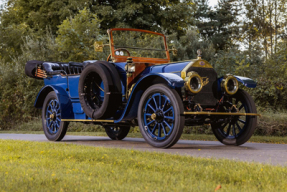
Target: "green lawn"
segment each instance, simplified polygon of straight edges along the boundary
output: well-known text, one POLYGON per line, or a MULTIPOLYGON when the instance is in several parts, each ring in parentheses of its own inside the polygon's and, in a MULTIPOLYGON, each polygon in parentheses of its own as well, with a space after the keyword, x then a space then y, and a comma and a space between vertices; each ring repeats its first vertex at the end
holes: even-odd
POLYGON ((287 185, 287 167, 274 166, 251 163, 237 162, 229 160, 222 160, 198 158, 161 153, 149 152, 142 152, 131 150, 97 147, 82 146, 69 144, 4 140, 0 140, 0 191, 110 191, 213 191, 220 184, 222 188, 219 191, 286 191, 287 185))

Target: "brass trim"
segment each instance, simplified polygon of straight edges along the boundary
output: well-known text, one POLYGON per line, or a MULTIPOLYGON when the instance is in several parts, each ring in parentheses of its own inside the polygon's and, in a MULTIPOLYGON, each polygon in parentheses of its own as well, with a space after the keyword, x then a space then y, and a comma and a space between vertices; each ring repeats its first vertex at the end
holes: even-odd
POLYGON ((191 72, 189 72, 188 75, 188 81, 187 79, 185 83, 186 89, 195 94, 200 92, 202 90, 203 86, 203 80, 201 76, 197 73, 193 71, 191 72), (191 88, 190 83, 191 79, 195 77, 198 77, 200 81, 200 88, 196 91, 191 88))
POLYGON ((184 112, 184 115, 209 115, 207 116, 214 115, 226 115, 235 116, 233 115, 240 116, 260 116, 261 118, 261 115, 256 113, 239 113, 235 112, 237 113, 221 112, 184 112))
POLYGON ((209 68, 213 68, 206 60, 200 59, 194 59, 188 64, 187 64, 181 72, 181 75, 182 79, 185 79, 186 77, 187 70, 191 67, 209 68), (204 65, 199 64, 202 62, 204 62, 204 65))
POLYGON ((61 119, 61 121, 77 122, 110 122, 114 123, 114 120, 96 120, 82 119, 61 119))
POLYGON ((239 88, 239 84, 237 79, 232 75, 229 75, 229 74, 225 76, 221 83, 221 86, 227 94, 232 95, 233 95, 237 92, 239 88), (236 83, 236 90, 232 92, 228 91, 228 89, 227 84, 229 80, 231 80, 234 79, 236 83))

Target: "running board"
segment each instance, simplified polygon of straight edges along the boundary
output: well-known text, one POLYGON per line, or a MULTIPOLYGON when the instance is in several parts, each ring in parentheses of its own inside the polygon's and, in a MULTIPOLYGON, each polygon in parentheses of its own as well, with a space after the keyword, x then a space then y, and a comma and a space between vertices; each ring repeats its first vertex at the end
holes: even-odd
POLYGON ((66 122, 66 121, 71 122, 103 122, 114 123, 114 120, 94 120, 90 119, 92 120, 86 119, 61 119, 61 121, 66 122))
POLYGON ((261 117, 261 115, 256 113, 239 113, 223 112, 185 112, 182 114, 187 115, 209 115, 207 116, 216 115, 223 115, 238 116, 257 116, 261 117))

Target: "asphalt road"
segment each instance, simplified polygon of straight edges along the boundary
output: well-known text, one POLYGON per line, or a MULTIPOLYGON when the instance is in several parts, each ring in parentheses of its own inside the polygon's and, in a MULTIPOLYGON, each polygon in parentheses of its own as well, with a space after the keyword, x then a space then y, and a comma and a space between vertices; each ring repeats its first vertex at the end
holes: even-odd
MULTIPOLYGON (((243 161, 265 163, 267 164, 287 166, 287 145, 281 144, 248 143, 241 146, 225 146, 219 142, 213 141, 195 141, 181 140, 175 145, 171 148, 167 149, 163 149, 153 148, 148 144, 141 138, 126 138, 121 141, 112 141, 107 137, 85 136, 73 136, 67 135, 61 142, 93 146, 115 147, 120 148, 133 149, 145 151, 153 151, 184 155, 199 157, 212 158, 222 158, 243 161)), ((43 134, 0 134, 0 139, 26 140, 33 141, 37 141, 46 142, 48 141, 43 134)))

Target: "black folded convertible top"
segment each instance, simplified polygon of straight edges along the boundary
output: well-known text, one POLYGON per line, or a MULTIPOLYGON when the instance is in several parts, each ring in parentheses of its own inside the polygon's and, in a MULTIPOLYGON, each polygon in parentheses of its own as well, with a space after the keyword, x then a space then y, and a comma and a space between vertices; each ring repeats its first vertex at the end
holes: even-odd
POLYGON ((37 66, 43 64, 44 62, 45 61, 34 60, 30 60, 32 61, 27 61, 25 68, 25 72, 27 76, 38 79, 43 79, 35 76, 36 69, 37 71, 37 66))

